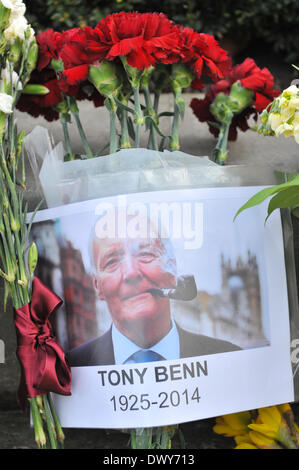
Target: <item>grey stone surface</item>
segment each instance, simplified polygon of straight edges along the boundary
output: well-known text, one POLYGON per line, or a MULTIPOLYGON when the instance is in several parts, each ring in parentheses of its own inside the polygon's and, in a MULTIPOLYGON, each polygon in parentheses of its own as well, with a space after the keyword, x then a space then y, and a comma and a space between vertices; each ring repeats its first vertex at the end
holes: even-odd
MULTIPOLYGON (((0 310, 0 338, 4 340, 6 348, 5 364, 0 364, 0 449, 25 448, 36 448, 29 422, 28 411, 24 415, 18 408, 15 397, 19 379, 19 367, 15 354, 16 344, 12 310, 9 307, 5 313, 1 305, 0 310)), ((256 166, 260 164, 266 164, 274 168, 290 172, 299 171, 299 147, 292 139, 263 137, 250 130, 245 133, 240 132, 238 140, 229 145, 230 152, 228 163, 234 165, 244 164, 256 166)), ((186 116, 180 130, 181 138, 181 150, 192 155, 210 155, 215 143, 215 139, 208 131, 207 125, 198 122, 188 105, 192 97, 186 94, 186 116)), ((115 449, 128 448, 128 435, 118 432, 107 432, 103 430, 66 430, 66 447, 72 449, 115 449)), ((233 440, 215 435, 212 430, 214 418, 181 425, 185 437, 187 449, 211 449, 233 448, 234 444, 233 440)), ((105 109, 95 109, 88 102, 80 103, 83 118, 82 120, 92 147, 95 151, 109 139, 108 117, 105 109)), ((48 123, 42 119, 34 119, 26 115, 17 113, 19 127, 29 132, 38 124, 47 126, 56 141, 62 140, 62 132, 59 123, 48 123)), ((298 266, 299 254, 299 222, 294 219, 296 261, 298 266)), ((79 152, 82 150, 76 129, 72 127, 71 136, 75 151, 79 152)), ((171 95, 164 95, 161 109, 171 110, 172 100, 171 95)), ((294 405, 295 416, 299 419, 299 405, 294 405)), ((162 127, 165 132, 170 132, 165 123, 162 127)), ((174 446, 179 446, 178 442, 174 440, 174 446)), ((4 294, 1 290, 1 300, 4 294)), ((34 193, 30 195, 34 200, 34 193)))

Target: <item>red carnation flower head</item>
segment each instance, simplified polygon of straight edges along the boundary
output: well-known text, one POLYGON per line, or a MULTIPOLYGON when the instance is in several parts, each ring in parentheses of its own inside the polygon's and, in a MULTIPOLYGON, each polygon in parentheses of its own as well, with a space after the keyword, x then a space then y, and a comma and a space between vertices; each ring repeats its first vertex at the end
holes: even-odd
POLYGON ((252 104, 239 113, 234 115, 229 131, 228 139, 232 141, 236 140, 237 136, 237 127, 243 131, 249 130, 248 120, 251 116, 257 121, 258 113, 262 112, 273 99, 280 94, 280 90, 274 88, 274 77, 267 68, 260 69, 251 58, 246 58, 243 63, 232 68, 225 78, 210 86, 203 100, 193 98, 190 105, 194 113, 199 121, 208 123, 210 132, 217 138, 220 129, 209 123, 218 122, 210 110, 210 106, 214 101, 216 96, 220 93, 229 94, 233 84, 239 82, 243 87, 252 91, 254 100, 252 104))
POLYGON ((68 30, 67 30, 62 33, 62 41, 61 48, 59 52, 59 58, 63 61, 65 69, 68 69, 76 66, 89 64, 95 59, 89 55, 89 51, 88 44, 89 38, 88 31, 92 28, 73 28, 68 30))
POLYGON ((52 29, 39 33, 36 38, 39 48, 39 54, 38 63, 37 67, 39 71, 47 67, 52 59, 58 59, 59 52, 61 48, 63 40, 63 36, 60 32, 56 32, 52 29))
POLYGON ((200 79, 203 74, 208 75, 214 81, 224 78, 230 70, 232 65, 231 60, 226 51, 220 47, 216 39, 211 35, 197 32, 190 28, 180 28, 180 51, 178 57, 178 59, 190 66, 194 72, 196 77, 192 88, 198 89, 204 87, 200 79))
MULTIPOLYGON (((152 13, 122 12, 115 14, 109 15, 104 19, 99 22, 95 29, 100 44, 99 51, 101 57, 104 53, 106 59, 113 60, 119 57, 126 57, 128 64, 131 66, 141 70, 159 62, 166 63, 170 63, 172 59, 170 57, 174 50, 178 51, 179 41, 179 31, 177 26, 162 13, 152 13)), ((91 40, 90 47, 95 51, 95 44, 91 40)))

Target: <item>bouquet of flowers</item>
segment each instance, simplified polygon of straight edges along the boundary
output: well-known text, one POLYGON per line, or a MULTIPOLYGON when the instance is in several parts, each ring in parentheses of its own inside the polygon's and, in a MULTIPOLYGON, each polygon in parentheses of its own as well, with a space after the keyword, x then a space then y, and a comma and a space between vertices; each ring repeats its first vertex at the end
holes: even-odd
POLYGON ((140 146, 140 129, 146 130, 148 137, 148 148, 162 151, 168 140, 171 150, 179 150, 179 122, 184 116, 185 103, 182 94, 183 90, 191 86, 197 90, 204 86, 202 80, 205 76, 215 81, 225 77, 231 66, 231 60, 212 35, 199 33, 189 28, 185 28, 169 20, 164 14, 154 13, 141 14, 134 12, 112 14, 100 21, 95 27, 74 28, 61 33, 50 30, 40 33, 37 37, 39 48, 39 56, 37 68, 32 75, 30 83, 41 83, 51 91, 47 96, 22 96, 18 104, 18 108, 35 116, 42 115, 48 120, 59 119, 63 125, 66 148, 66 160, 74 159, 68 132, 68 125, 72 116, 77 124, 87 158, 98 155, 107 146, 105 142, 94 156, 91 150, 79 117, 78 100, 89 98, 96 106, 106 105, 110 116, 110 133, 109 152, 113 153, 120 149, 140 146), (173 92, 174 99, 173 110, 159 110, 159 98, 164 90, 173 92), (159 126, 162 117, 171 117, 171 135, 164 135, 159 126))
MULTIPOLYGON (((3 268, 0 273, 4 279, 6 296, 12 294, 18 342, 17 354, 21 364, 21 381, 18 395, 22 408, 29 399, 37 444, 40 448, 47 445, 43 424, 46 423, 51 448, 62 447, 64 436, 49 393, 71 394, 71 375, 63 351, 53 333, 49 317, 62 302, 33 275, 38 256, 36 245, 27 246, 32 219, 27 226, 27 207, 24 203, 25 180, 24 147, 24 132, 18 136, 13 117, 15 107, 36 116, 40 114, 49 120, 60 119, 63 127, 66 147, 65 161, 79 157, 73 154, 67 126, 73 116, 85 150, 84 160, 97 156, 106 144, 94 155, 89 145, 79 115, 77 100, 88 99, 96 106, 105 105, 110 114, 110 153, 140 145, 140 132, 143 127, 148 133, 148 148, 162 150, 168 137, 172 151, 179 148, 178 121, 184 117, 184 102, 181 91, 189 86, 202 87, 201 77, 205 74, 215 80, 224 76, 231 64, 230 58, 211 35, 202 34, 175 24, 159 13, 143 14, 135 13, 110 15, 93 28, 77 28, 61 33, 50 30, 40 34, 36 40, 24 17, 25 7, 21 1, 4 0, 1 5, 2 26, 5 38, 11 38, 2 45, 2 64, 10 64, 3 74, 4 90, 1 109, 2 194, 1 257, 3 268), (174 111, 159 112, 159 99, 162 92, 170 87, 174 95, 174 111), (163 135, 159 127, 159 119, 164 116, 172 117, 172 132, 170 136, 163 135), (23 33, 16 38, 8 34, 17 18, 17 22, 24 24, 23 33), (20 163, 22 171, 22 180, 16 179, 20 163), (150 88, 155 92, 152 103, 150 88), (144 97, 144 105, 140 99, 141 93, 144 97), (117 119, 121 133, 117 132, 117 119)), ((154 443, 152 430, 137 430, 131 433, 132 447, 169 447, 176 426, 157 430, 154 443)))
MULTIPOLYGON (((29 400, 38 447, 47 446, 44 423, 48 433, 51 449, 63 444, 64 436, 49 391, 66 395, 71 394, 71 374, 62 349, 54 335, 49 318, 62 302, 34 276, 38 255, 35 243, 28 246, 29 234, 33 218, 27 223, 27 206, 24 200, 26 185, 24 154, 24 132, 18 133, 13 114, 15 107, 36 117, 40 115, 49 121, 61 120, 66 148, 64 160, 86 160, 99 156, 108 146, 110 155, 120 150, 141 146, 141 132, 146 132, 148 149, 164 150, 168 143, 171 151, 179 150, 179 123, 184 118, 185 106, 183 91, 190 87, 200 91, 204 86, 204 78, 214 82, 203 101, 194 99, 191 105, 199 120, 208 122, 211 132, 219 138, 212 159, 222 165, 227 160, 227 140, 236 138, 236 128, 248 129, 247 119, 251 114, 255 118, 279 93, 274 87, 274 80, 269 71, 259 69, 251 58, 233 69, 231 60, 212 35, 200 33, 175 23, 160 13, 120 13, 109 15, 93 27, 74 28, 61 32, 50 30, 41 33, 35 38, 34 33, 24 17, 25 7, 21 0, 0 0, 1 47, 0 52, 1 79, 0 84, 0 183, 1 187, 0 244, 1 275, 5 285, 5 304, 10 295, 14 306, 18 343, 17 353, 21 364, 21 382, 18 396, 22 408, 29 400), (89 100, 96 107, 105 106, 109 112, 110 142, 101 142, 96 153, 91 149, 80 116, 78 104, 79 100, 89 100), (84 155, 75 155, 69 133, 69 126, 73 118, 84 146, 84 155), (173 110, 160 110, 160 96, 165 90, 173 93, 173 110), (171 119, 169 136, 161 131, 161 121, 165 116, 171 119)), ((157 430, 154 442, 152 429, 131 431, 132 448, 169 447, 176 427, 171 426, 157 430)))

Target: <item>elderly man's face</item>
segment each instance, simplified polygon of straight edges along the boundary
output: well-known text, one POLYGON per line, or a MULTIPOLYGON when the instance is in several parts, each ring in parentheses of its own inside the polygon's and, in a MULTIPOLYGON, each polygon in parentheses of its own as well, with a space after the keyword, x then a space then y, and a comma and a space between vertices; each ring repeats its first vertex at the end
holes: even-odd
POLYGON ((165 248, 160 239, 130 239, 120 240, 102 239, 96 243, 94 251, 97 275, 95 281, 96 288, 100 298, 106 301, 114 322, 121 332, 127 334, 130 329, 143 328, 152 324, 160 325, 159 330, 163 331, 163 326, 170 319, 169 299, 158 294, 158 289, 174 287, 176 281, 174 260, 170 260, 165 248))

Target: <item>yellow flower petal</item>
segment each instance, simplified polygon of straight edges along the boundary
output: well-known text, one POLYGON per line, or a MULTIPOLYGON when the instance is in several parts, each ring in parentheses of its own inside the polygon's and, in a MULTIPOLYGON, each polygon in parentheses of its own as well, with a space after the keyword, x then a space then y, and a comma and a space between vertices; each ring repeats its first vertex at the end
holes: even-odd
POLYGON ((289 411, 293 411, 292 410, 289 404, 280 404, 282 405, 277 405, 277 408, 281 414, 283 414, 289 411))
POLYGON ((249 412, 245 411, 246 412, 242 412, 230 414, 223 416, 224 421, 233 429, 237 431, 247 432, 247 427, 248 425, 251 421, 251 416, 249 412))
POLYGON ((252 441, 251 441, 248 433, 246 434, 235 436, 234 440, 235 439, 236 444, 247 443, 252 443, 252 441))
POLYGON ((281 423, 281 415, 277 407, 275 406, 269 406, 271 407, 267 407, 259 409, 259 415, 263 423, 266 424, 273 429, 278 429, 281 423))
POLYGON ((218 434, 223 434, 228 437, 231 437, 246 433, 248 432, 248 425, 251 421, 251 415, 249 411, 244 412, 229 414, 216 418, 216 424, 213 428, 213 431, 218 434))
POLYGON ((270 427, 264 424, 257 424, 253 423, 248 426, 250 429, 260 433, 267 437, 271 439, 275 439, 279 437, 279 432, 278 434, 277 430, 274 430, 270 427))
POLYGON ((213 427, 213 431, 217 434, 222 434, 226 436, 227 437, 232 437, 236 435, 236 431, 229 427, 229 426, 222 424, 217 424, 213 427))
POLYGON ((252 431, 250 431, 249 434, 251 440, 258 448, 263 449, 276 449, 281 448, 279 445, 275 440, 268 437, 258 432, 252 431))
POLYGON ((239 450, 242 449, 258 449, 258 447, 257 447, 251 443, 242 443, 238 445, 234 448, 239 450))

